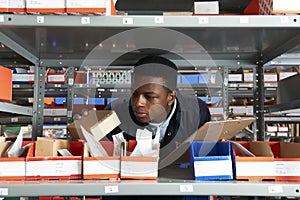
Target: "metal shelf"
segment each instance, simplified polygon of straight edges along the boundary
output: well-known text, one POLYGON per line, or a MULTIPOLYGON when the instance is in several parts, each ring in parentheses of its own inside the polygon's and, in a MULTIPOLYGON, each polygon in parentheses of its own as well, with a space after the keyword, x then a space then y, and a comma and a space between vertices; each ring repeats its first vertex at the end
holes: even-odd
MULTIPOLYGON (((18 15, 2 14, 0 42, 9 48, 0 50, 0 58, 5 61, 16 61, 16 65, 24 58, 34 64, 38 63, 42 66, 80 66, 86 64, 92 66, 99 65, 99 60, 105 67, 114 59, 113 65, 132 66, 144 52, 135 51, 139 42, 128 36, 132 33, 139 33, 138 30, 147 30, 148 35, 156 38, 152 44, 161 47, 161 43, 167 45, 164 40, 157 37, 157 33, 169 33, 175 33, 174 37, 183 37, 183 40, 176 40, 174 53, 178 53, 195 62, 192 63, 197 66, 256 66, 258 61, 265 63, 293 48, 300 42, 299 27, 300 16, 224 16, 69 16, 47 15, 18 15), (117 40, 112 39, 106 46, 98 47, 102 42, 115 36, 117 40), (97 57, 92 57, 89 53, 97 46, 97 57), (196 42, 203 48, 201 52, 193 47, 196 42), (122 43, 118 40, 117 35, 124 39, 122 43), (187 41, 185 37, 192 39, 187 41)), ((182 58, 172 55, 168 55, 180 66, 190 66, 190 63, 181 62, 182 58)))
POLYGON ((16 105, 11 103, 1 102, 0 103, 0 111, 5 112, 17 114, 26 115, 32 116, 32 108, 16 105))
POLYGON ((299 182, 268 182, 254 181, 250 182, 244 181, 203 181, 181 180, 159 179, 158 181, 154 180, 132 180, 118 181, 96 180, 83 180, 53 181, 4 181, 0 182, 1 191, 0 196, 7 197, 21 196, 25 197, 46 196, 85 196, 120 195, 138 195, 142 196, 153 195, 169 195, 194 196, 207 196, 211 195, 224 196, 253 196, 257 197, 262 196, 267 197, 271 196, 282 197, 300 197, 300 186, 299 182))

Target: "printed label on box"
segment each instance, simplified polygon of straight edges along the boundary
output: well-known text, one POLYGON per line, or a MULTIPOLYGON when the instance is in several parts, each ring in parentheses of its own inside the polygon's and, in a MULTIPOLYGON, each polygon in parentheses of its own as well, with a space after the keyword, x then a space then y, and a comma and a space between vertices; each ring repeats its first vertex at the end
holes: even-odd
POLYGON ((84 160, 84 164, 83 168, 84 172, 84 175, 88 175, 90 174, 94 175, 99 174, 119 174, 120 172, 120 160, 84 160))
POLYGON ((273 162, 255 162, 257 161, 249 162, 238 162, 237 160, 236 165, 236 176, 274 176, 275 173, 274 164, 273 162))
POLYGON ((275 170, 276 176, 300 176, 300 161, 275 161, 275 170))
POLYGON ((228 175, 232 176, 233 175, 232 166, 232 161, 230 160, 213 160, 211 161, 196 161, 194 162, 195 176, 219 176, 228 175))
POLYGON ((121 178, 124 177, 146 177, 144 178, 151 177, 156 178, 158 175, 158 163, 156 162, 146 162, 136 161, 138 162, 130 161, 122 161, 121 164, 121 178))
POLYGON ((10 176, 24 176, 25 178, 25 161, 4 161, 0 161, 0 175, 1 177, 10 176))

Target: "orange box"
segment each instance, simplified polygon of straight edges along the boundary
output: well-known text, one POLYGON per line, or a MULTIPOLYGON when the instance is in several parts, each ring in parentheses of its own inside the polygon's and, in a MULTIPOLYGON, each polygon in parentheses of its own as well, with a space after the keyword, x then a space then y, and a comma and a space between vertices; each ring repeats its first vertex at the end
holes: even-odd
POLYGON ((88 13, 104 15, 115 15, 116 13, 115 7, 113 1, 111 0, 88 0, 90 1, 82 0, 66 0, 66 12, 69 13, 79 13, 88 14, 88 13))
POLYGON ((83 146, 84 146, 82 142, 69 142, 69 151, 74 156, 41 156, 35 157, 35 152, 34 154, 36 143, 32 146, 28 155, 26 158, 26 168, 25 179, 28 180, 56 179, 82 179, 82 164, 83 146))
POLYGON ((275 179, 274 159, 271 148, 267 142, 260 141, 252 142, 232 142, 234 147, 236 166, 236 180, 253 180, 260 179, 258 180, 269 179, 275 179), (250 156, 244 156, 236 145, 240 145, 255 155, 254 157, 250 156))
MULTIPOLYGON (((0 180, 25 180, 25 157, 11 158, 5 157, 1 157, 0 160, 0 170, 1 168, 0 175, 0 180)), ((6 143, 1 143, 0 146, 1 151, 6 152, 9 147, 9 146, 13 144, 9 142, 4 142, 6 143)), ((28 143, 29 142, 23 142, 23 146, 27 145, 28 143)), ((31 144, 29 143, 31 145, 33 145, 33 143, 31 144)))
POLYGON ((112 157, 113 153, 114 146, 112 141, 103 141, 99 142, 101 143, 103 147, 106 151, 109 156, 105 157, 84 157, 83 160, 83 178, 86 179, 105 179, 116 178, 120 178, 120 157, 118 156, 113 156, 112 157))
POLYGON ((25 0, 1 0, 0 3, 0 12, 6 12, 21 13, 25 12, 25 0))
POLYGON ((2 66, 0 66, 0 101, 4 101, 11 102, 12 100, 12 70, 2 66))
MULTIPOLYGON (((120 171, 121 175, 121 179, 157 179, 158 175, 158 157, 154 157, 146 156, 142 157, 138 156, 121 156, 121 167, 120 171)), ((136 141, 129 141, 128 146, 128 151, 131 152, 133 151, 136 145, 136 141)))

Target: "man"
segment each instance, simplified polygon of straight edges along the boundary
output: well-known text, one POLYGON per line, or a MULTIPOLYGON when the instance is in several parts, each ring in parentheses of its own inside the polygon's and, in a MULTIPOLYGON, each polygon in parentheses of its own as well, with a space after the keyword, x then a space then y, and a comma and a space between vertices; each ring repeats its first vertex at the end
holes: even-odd
POLYGON ((117 134, 123 131, 124 138, 128 140, 135 139, 135 134, 137 129, 149 129, 153 134, 153 138, 159 133, 160 151, 160 161, 163 161, 165 157, 169 155, 177 146, 185 140, 200 127, 206 122, 210 120, 210 113, 205 103, 201 100, 195 97, 182 94, 177 90, 177 68, 175 64, 167 59, 159 56, 152 56, 143 58, 137 62, 133 70, 132 83, 132 93, 129 97, 124 97, 112 102, 106 109, 115 110, 122 124, 112 131, 107 137, 112 140, 112 135, 117 134))

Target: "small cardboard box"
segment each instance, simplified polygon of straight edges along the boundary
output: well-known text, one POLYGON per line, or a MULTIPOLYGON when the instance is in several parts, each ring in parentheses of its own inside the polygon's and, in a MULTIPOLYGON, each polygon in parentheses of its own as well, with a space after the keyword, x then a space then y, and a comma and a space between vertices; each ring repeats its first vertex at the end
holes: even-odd
POLYGON ((0 66, 0 101, 12 102, 12 70, 2 66, 0 66))
POLYGON ((113 156, 113 152, 114 146, 112 141, 101 141, 100 143, 106 151, 108 155, 107 157, 84 157, 83 160, 83 178, 86 179, 103 179, 120 178, 120 156, 113 156))
POLYGON ((26 0, 26 12, 29 13, 65 13, 65 0, 26 0))
POLYGON ((0 0, 0 12, 7 12, 20 13, 24 13, 25 11, 25 0, 0 0))
POLYGON ((84 139, 80 126, 84 127, 85 131, 86 130, 94 136, 97 141, 101 140, 104 137, 121 123, 115 111, 111 110, 101 110, 93 111, 95 110, 90 110, 88 115, 87 116, 83 116, 81 120, 77 120, 72 123, 69 125, 67 127, 73 138, 74 139, 84 139))
POLYGON ((65 141, 59 142, 59 140, 48 139, 48 142, 46 138, 41 139, 37 139, 40 140, 35 143, 35 149, 34 147, 30 150, 30 154, 26 157, 26 180, 56 179, 82 179, 82 164, 83 146, 83 142, 71 142, 67 145, 65 141), (69 146, 69 150, 72 156, 56 156, 58 148, 65 149, 66 145, 69 146))
POLYGON ((274 157, 272 151, 268 142, 258 141, 251 142, 232 142, 233 147, 235 154, 236 180, 252 180, 275 179, 274 157))
POLYGON ((235 178, 234 165, 232 158, 232 151, 230 142, 191 142, 190 153, 191 158, 190 159, 192 172, 194 176, 195 180, 231 180, 235 178))
MULTIPOLYGON (((120 171, 121 179, 157 179, 158 175, 158 160, 159 160, 158 156, 153 157, 147 156, 142 156, 144 157, 138 156, 121 156, 121 167, 120 171)), ((136 145, 136 141, 129 141, 128 144, 128 151, 131 152, 133 151, 136 145)))
POLYGON ((300 179, 300 143, 277 142, 272 142, 274 143, 270 143, 275 159, 274 163, 275 165, 275 180, 295 180, 299 181, 300 179))

